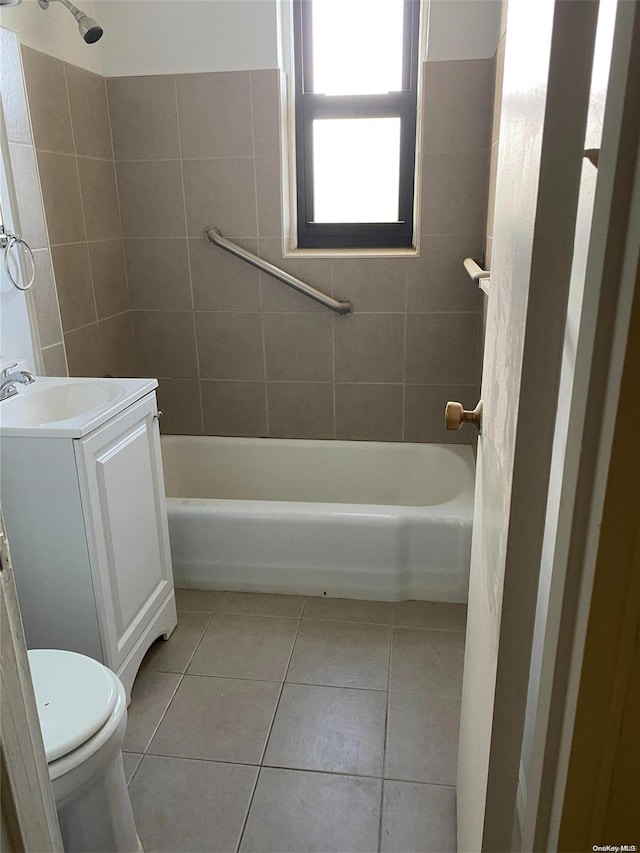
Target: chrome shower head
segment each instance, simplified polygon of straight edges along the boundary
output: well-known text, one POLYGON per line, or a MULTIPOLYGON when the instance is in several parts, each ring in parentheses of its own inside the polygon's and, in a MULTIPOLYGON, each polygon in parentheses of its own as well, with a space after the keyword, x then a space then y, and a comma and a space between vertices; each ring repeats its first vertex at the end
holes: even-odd
MULTIPOLYGON (((96 42, 103 36, 103 29, 95 20, 87 15, 76 7, 68 0, 57 0, 70 11, 78 23, 79 31, 85 42, 91 44, 96 42)), ((42 9, 47 9, 51 0, 37 0, 42 9)))
POLYGON ((89 17, 83 13, 81 13, 81 17, 77 18, 80 33, 86 43, 93 44, 101 38, 103 34, 103 29, 93 18, 89 17))

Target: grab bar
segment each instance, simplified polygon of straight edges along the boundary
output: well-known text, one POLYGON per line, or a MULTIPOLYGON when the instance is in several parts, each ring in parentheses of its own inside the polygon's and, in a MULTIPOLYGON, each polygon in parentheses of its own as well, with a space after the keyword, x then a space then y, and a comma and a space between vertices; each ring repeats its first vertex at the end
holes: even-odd
POLYGON ((491 272, 487 270, 483 270, 473 258, 465 258, 463 262, 465 269, 473 281, 477 282, 481 290, 487 295, 489 291, 490 279, 491 272))
POLYGON ((301 293, 341 315, 351 315, 354 310, 352 303, 348 301, 337 300, 266 261, 249 251, 241 247, 224 237, 217 227, 209 227, 205 229, 205 237, 212 243, 301 293))

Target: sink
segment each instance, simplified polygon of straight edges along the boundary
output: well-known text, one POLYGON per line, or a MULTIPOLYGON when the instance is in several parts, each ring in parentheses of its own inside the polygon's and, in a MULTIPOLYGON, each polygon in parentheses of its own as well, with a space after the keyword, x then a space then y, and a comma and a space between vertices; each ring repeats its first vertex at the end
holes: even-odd
POLYGON ((18 416, 25 425, 51 423, 77 417, 83 414, 88 414, 103 406, 116 401, 121 392, 118 386, 114 387, 99 386, 89 382, 67 383, 51 386, 35 386, 31 392, 17 395, 13 398, 12 417, 18 416))
POLYGON ((18 393, 0 403, 0 435, 6 436, 33 435, 55 437, 82 437, 155 388, 158 382, 154 379, 57 378, 37 377, 35 382, 27 386, 18 386, 18 393))

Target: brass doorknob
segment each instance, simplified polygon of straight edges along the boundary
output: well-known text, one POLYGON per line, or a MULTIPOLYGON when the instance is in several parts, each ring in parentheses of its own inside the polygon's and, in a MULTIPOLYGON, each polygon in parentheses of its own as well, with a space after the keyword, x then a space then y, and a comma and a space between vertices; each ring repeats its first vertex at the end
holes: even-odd
POLYGON ((477 405, 473 411, 465 410, 460 402, 447 402, 445 409, 445 425, 448 430, 457 430, 461 428, 464 423, 473 423, 480 432, 481 426, 483 405, 481 400, 477 405))

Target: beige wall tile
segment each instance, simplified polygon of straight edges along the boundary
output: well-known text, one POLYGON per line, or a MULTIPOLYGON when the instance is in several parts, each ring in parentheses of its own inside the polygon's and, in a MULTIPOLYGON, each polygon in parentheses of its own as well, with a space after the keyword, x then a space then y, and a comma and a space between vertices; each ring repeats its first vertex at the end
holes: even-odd
POLYGON ((350 440, 399 441, 402 437, 402 413, 403 385, 362 384, 337 383, 335 389, 336 421, 336 438, 350 440))
POLYGON ((182 74, 176 76, 180 135, 183 158, 240 156, 253 154, 250 88, 250 72, 219 72, 198 74, 182 74))
POLYGON ((64 334, 64 340, 67 357, 69 376, 82 376, 101 377, 104 373, 102 354, 99 335, 98 324, 95 323, 64 334))
POLYGON ((136 358, 134 338, 132 313, 128 311, 122 314, 100 321, 99 328, 103 357, 104 372, 117 377, 132 377, 136 375, 136 358))
POLYGON ((404 440, 410 442, 429 442, 453 444, 472 444, 475 440, 475 429, 468 426, 456 431, 447 431, 444 421, 444 409, 447 401, 459 401, 468 409, 474 408, 478 400, 478 388, 474 385, 407 385, 405 393, 405 425, 404 440))
POLYGON ((51 250, 63 329, 68 332, 96 321, 97 317, 91 275, 89 256, 86 243, 69 244, 53 246, 51 250))
POLYGON ((492 59, 428 62, 424 63, 424 125, 423 148, 424 152, 464 151, 486 149, 490 145, 494 76, 494 63, 492 59))
POLYGON ((305 313, 283 314, 264 314, 263 318, 265 343, 267 379, 278 381, 330 381, 333 377, 332 339, 332 317, 322 314, 305 313))
MULTIPOLYGON (((262 237, 259 241, 259 256, 278 267, 328 294, 332 293, 331 276, 331 263, 328 259, 310 258, 283 258, 280 239, 262 237)), ((271 311, 327 313, 327 309, 308 297, 299 293, 270 276, 260 273, 263 311, 271 311)))
POLYGON ((407 320, 406 382, 416 384, 475 384, 478 374, 478 341, 480 321, 480 315, 469 313, 440 313, 438 314, 409 314, 407 320))
POLYGON ((33 143, 29 121, 26 93, 24 85, 19 42, 17 34, 0 26, 0 52, 2 59, 0 66, 0 97, 4 114, 7 137, 8 141, 29 144, 33 143))
POLYGON ((383 258, 365 259, 334 258, 332 262, 333 276, 333 292, 336 298, 350 300, 354 304, 356 312, 392 312, 406 310, 407 274, 413 259, 387 259, 383 258))
POLYGON ((259 313, 223 312, 197 312, 195 316, 198 351, 201 378, 239 380, 264 380, 264 352, 261 319, 259 313))
POLYGON ((136 345, 138 375, 147 377, 197 378, 197 363, 193 314, 189 312, 134 311, 134 330, 136 345))
POLYGON ((107 83, 107 92, 113 140, 115 160, 152 160, 178 158, 180 153, 176 100, 173 76, 151 76, 144 77, 108 78, 107 83))
POLYGON ((198 435, 202 434, 202 412, 200 396, 200 385, 198 380, 174 379, 160 379, 157 393, 158 405, 163 414, 160 423, 161 432, 168 434, 183 434, 198 435))
POLYGON ((221 435, 255 437, 267 437, 265 382, 232 382, 201 381, 201 386, 204 417, 204 431, 206 435, 221 435))
POLYGON ((352 382, 404 382, 405 314, 355 314, 350 317, 334 321, 335 371, 336 377, 339 381, 352 382))
POLYGON ((279 115, 278 100, 279 72, 275 70, 251 72, 251 87, 253 122, 254 145, 256 156, 280 156, 279 137, 279 115))
POLYGON ((220 160, 188 160, 183 162, 184 185, 187 211, 188 236, 201 236, 207 226, 217 226, 226 237, 255 237, 257 233, 255 185, 253 159, 227 159, 220 160))
POLYGON ((451 234, 474 235, 485 233, 488 180, 489 149, 477 151, 436 153, 425 153, 423 160, 422 216, 421 234, 451 234))
POLYGON ((92 275, 98 318, 103 319, 127 310, 131 307, 125 269, 123 245, 122 240, 95 241, 88 244, 92 275))
POLYGON ((66 63, 65 68, 76 154, 113 160, 113 155, 108 108, 107 103, 105 78, 72 65, 66 63))
POLYGON ((269 433, 270 437, 332 439, 334 434, 333 389, 332 383, 291 383, 269 382, 267 386, 269 433))
POLYGON ((62 342, 62 329, 55 283, 53 273, 50 254, 47 249, 34 250, 35 270, 35 280, 31 291, 33 295, 40 344, 43 348, 62 342))
POLYGON ((37 157, 48 231, 51 244, 78 242, 86 240, 86 235, 76 158, 72 156, 38 151, 37 157))
POLYGON ((97 240, 120 239, 122 234, 118 196, 116 188, 115 169, 113 162, 77 157, 83 206, 88 240, 97 240))
POLYGON ((280 237, 281 231, 281 200, 280 161, 277 157, 261 157, 255 159, 258 217, 258 232, 261 237, 280 237))
POLYGON ((186 238, 125 240, 126 267, 132 307, 137 309, 188 310, 192 308, 192 304, 187 245, 186 238))
POLYGON ((33 249, 48 247, 48 241, 44 215, 44 211, 40 188, 35 150, 31 146, 9 143, 9 151, 22 235, 33 249))
POLYGON ((421 256, 408 262, 408 312, 446 311, 480 311, 482 302, 481 293, 477 285, 470 278, 463 266, 463 260, 467 257, 475 258, 479 263, 482 259, 483 236, 441 236, 422 237, 420 246, 421 256))
POLYGON ((42 353, 44 372, 46 376, 68 376, 65 352, 65 345, 62 343, 43 349, 42 353))
POLYGON ((63 61, 23 46, 22 55, 34 139, 36 147, 43 150, 70 154, 74 153, 74 145, 63 61))
POLYGON ((164 161, 162 162, 121 162, 116 164, 117 181, 122 222, 122 231, 125 238, 152 238, 185 236, 184 209, 180 161, 164 161))
MULTIPOLYGON (((259 311, 261 307, 259 273, 255 268, 208 242, 204 237, 188 239, 194 304, 195 310, 250 311, 259 311)), ((257 241, 253 239, 237 239, 237 243, 257 255, 257 241)))

